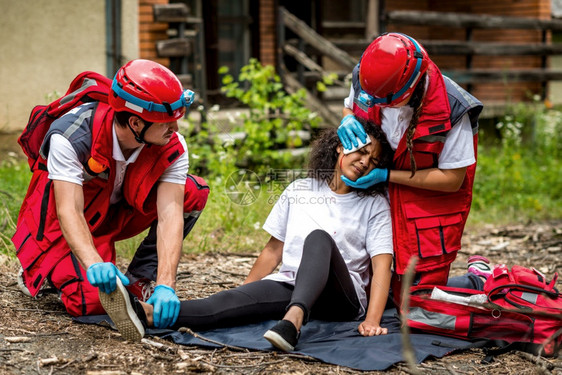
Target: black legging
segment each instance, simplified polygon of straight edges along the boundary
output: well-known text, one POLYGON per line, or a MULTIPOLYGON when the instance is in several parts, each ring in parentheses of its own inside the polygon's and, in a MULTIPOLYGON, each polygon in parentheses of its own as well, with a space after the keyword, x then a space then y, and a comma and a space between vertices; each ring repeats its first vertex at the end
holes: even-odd
POLYGON ((281 319, 290 306, 296 305, 302 308, 305 314, 304 323, 308 322, 309 316, 320 319, 341 321, 355 319, 361 307, 346 265, 335 243, 329 234, 321 230, 315 230, 307 236, 304 243, 301 263, 296 277, 295 286, 271 280, 261 280, 217 293, 204 299, 182 301, 179 316, 174 328, 187 327, 194 329, 204 329, 239 325, 271 319, 281 319))

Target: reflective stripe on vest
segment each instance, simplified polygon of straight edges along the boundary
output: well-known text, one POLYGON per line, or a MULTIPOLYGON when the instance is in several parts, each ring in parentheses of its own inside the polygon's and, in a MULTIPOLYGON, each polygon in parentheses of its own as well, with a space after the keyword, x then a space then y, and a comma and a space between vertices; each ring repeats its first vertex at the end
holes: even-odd
POLYGON ((414 307, 410 309, 408 315, 408 319, 412 321, 437 328, 442 329, 455 330, 457 317, 454 315, 447 314, 431 311, 426 310, 420 307, 414 307))

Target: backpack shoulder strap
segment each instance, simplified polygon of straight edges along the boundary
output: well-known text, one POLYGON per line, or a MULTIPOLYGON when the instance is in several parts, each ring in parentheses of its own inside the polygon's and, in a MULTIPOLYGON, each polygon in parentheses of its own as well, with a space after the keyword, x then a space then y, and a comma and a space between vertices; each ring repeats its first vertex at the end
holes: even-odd
POLYGON ((559 292, 556 289, 552 290, 547 290, 539 287, 521 284, 504 284, 506 285, 501 285, 494 288, 487 293, 489 302, 494 302, 492 301, 499 293, 506 294, 502 291, 515 290, 533 293, 538 293, 538 294, 542 293, 546 295, 551 298, 559 298, 560 296, 559 292))
POLYGON ((95 102, 108 103, 108 97, 110 92, 111 80, 97 73, 88 71, 80 74, 73 80, 64 96, 46 105, 35 106, 32 111, 29 120, 17 141, 28 158, 28 162, 32 171, 37 170, 37 162, 40 157, 39 151, 45 136, 53 121, 54 121, 68 111, 82 104, 89 102, 95 102))
POLYGON ((86 170, 92 175, 96 175, 104 171, 109 167, 111 155, 107 153, 106 147, 97 139, 102 139, 102 143, 104 138, 103 133, 107 126, 106 122, 109 121, 113 122, 113 111, 109 104, 101 102, 99 102, 93 120, 91 123, 92 141, 90 153, 90 157, 85 166, 86 170))

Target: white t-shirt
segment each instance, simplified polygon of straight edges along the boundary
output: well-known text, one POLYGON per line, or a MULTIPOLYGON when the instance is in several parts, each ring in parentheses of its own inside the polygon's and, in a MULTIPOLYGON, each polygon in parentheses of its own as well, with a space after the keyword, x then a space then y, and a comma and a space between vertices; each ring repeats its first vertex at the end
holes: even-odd
MULTIPOLYGON (((84 170, 74 149, 68 139, 59 134, 53 134, 50 139, 50 143, 49 152, 47 160, 47 168, 49 172, 49 179, 71 182, 80 185, 84 183, 84 170)), ((110 200, 111 205, 116 203, 122 198, 122 187, 126 170, 128 165, 135 162, 144 146, 143 144, 135 150, 127 160, 125 158, 119 146, 116 135, 114 125, 113 130, 113 147, 112 156, 116 163, 116 174, 113 191, 110 200)), ((187 177, 189 162, 186 142, 184 138, 181 134, 177 133, 179 140, 186 152, 177 159, 166 169, 158 181, 175 183, 184 185, 187 177)))
MULTIPOLYGON (((438 160, 438 167, 441 169, 453 169, 470 166, 476 162, 474 153, 472 128, 468 114, 465 114, 452 128, 446 136, 443 148, 438 160)), ((407 128, 413 115, 413 108, 407 105, 400 107, 385 107, 381 108, 381 126, 393 150, 397 150, 396 149, 407 128)), ((350 90, 350 95, 344 101, 344 106, 349 109, 353 108, 354 92, 353 85, 350 90)))
POLYGON ((294 181, 284 191, 270 213, 263 227, 270 234, 277 239, 284 242, 282 260, 282 264, 278 273, 269 275, 264 278, 294 285, 296 276, 301 260, 304 241, 311 232, 317 229, 324 230, 332 236, 347 266, 361 305, 360 317, 366 311, 367 297, 365 289, 370 280, 370 270, 371 258, 379 254, 393 254, 392 232, 390 210, 388 202, 383 196, 370 197, 372 196, 361 197, 355 192, 344 194, 335 194, 326 183, 315 179, 308 178, 294 181))

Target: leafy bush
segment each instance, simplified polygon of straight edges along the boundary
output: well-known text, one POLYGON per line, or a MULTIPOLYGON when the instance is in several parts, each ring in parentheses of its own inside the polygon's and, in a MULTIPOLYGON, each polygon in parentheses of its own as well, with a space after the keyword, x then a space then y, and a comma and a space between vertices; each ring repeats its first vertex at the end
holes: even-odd
POLYGON ((560 162, 562 155, 562 110, 558 108, 549 108, 537 102, 533 104, 518 104, 509 109, 507 114, 496 125, 501 137, 495 144, 483 146, 479 150, 477 171, 474 190, 473 212, 477 221, 494 222, 519 221, 525 220, 557 218, 562 217, 562 169, 560 162))
POLYGON ((14 153, 10 151, 0 164, 0 254, 8 254, 13 255, 13 246, 10 240, 15 232, 17 218, 22 201, 26 193, 31 176, 27 163, 23 161, 14 153))
POLYGON ((251 59, 248 65, 242 68, 236 81, 225 66, 218 71, 224 75, 222 80, 223 84, 222 90, 228 97, 235 98, 249 110, 237 113, 228 126, 212 120, 212 110, 207 117, 208 121, 202 125, 201 131, 188 138, 192 163, 192 169, 201 174, 220 179, 231 174, 240 168, 246 168, 262 176, 272 169, 294 168, 295 164, 294 156, 289 152, 280 152, 284 149, 294 149, 303 146, 303 141, 298 132, 304 130, 309 131, 318 126, 321 120, 316 113, 310 111, 305 105, 306 91, 302 90, 292 94, 285 93, 283 85, 273 66, 263 66, 255 59, 251 59), (233 134, 241 134, 241 139, 236 139, 233 134))

